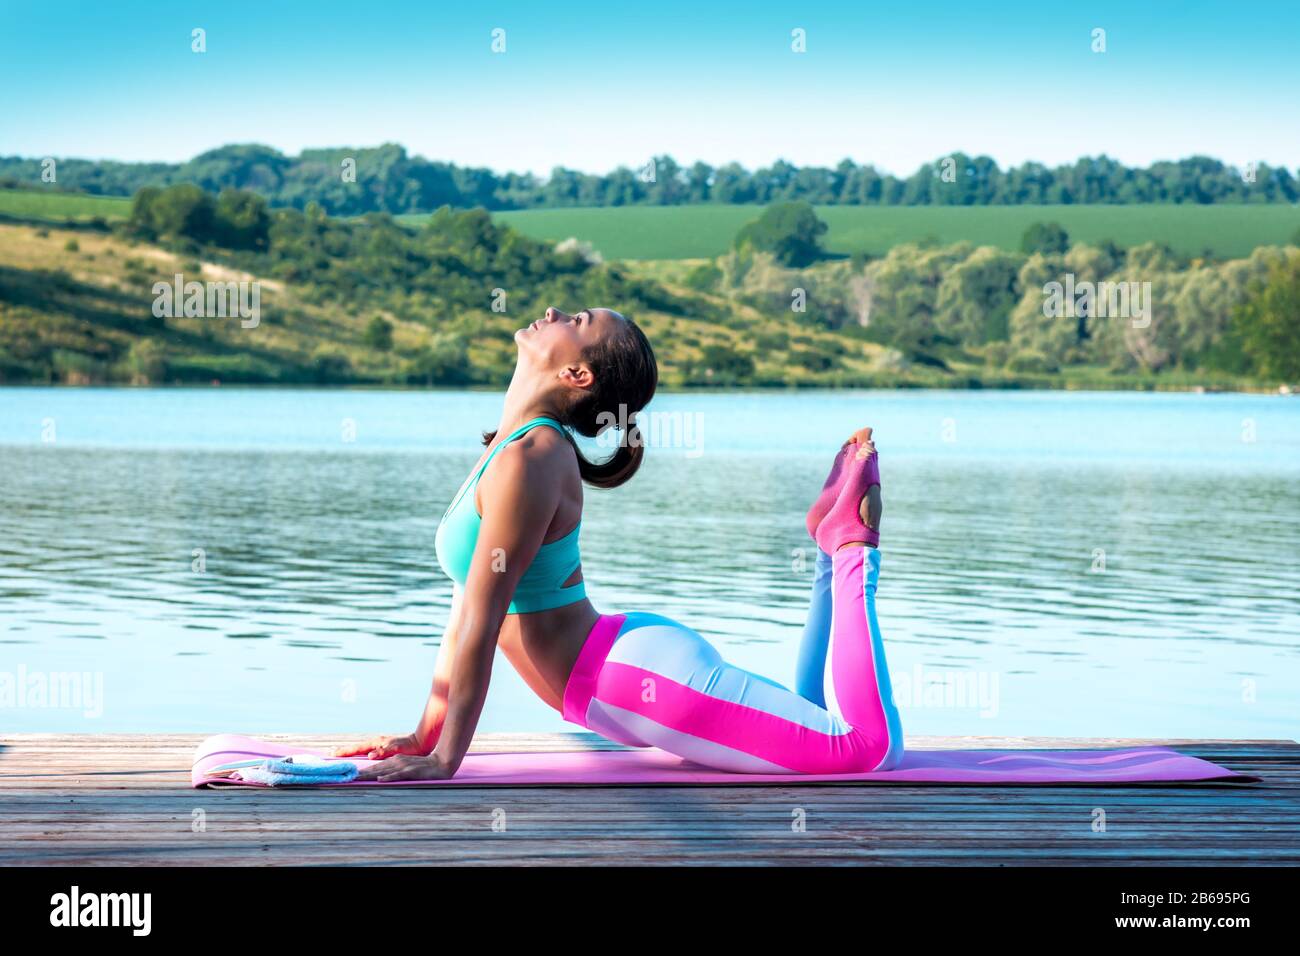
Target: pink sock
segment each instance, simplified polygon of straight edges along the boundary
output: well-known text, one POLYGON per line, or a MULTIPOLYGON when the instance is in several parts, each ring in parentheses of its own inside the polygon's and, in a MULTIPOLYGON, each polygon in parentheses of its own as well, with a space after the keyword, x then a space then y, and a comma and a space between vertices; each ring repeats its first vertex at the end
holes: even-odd
POLYGON ((864 541, 873 547, 879 544, 879 533, 866 525, 860 517, 860 503, 871 486, 880 484, 878 453, 864 460, 851 458, 845 463, 842 488, 835 501, 817 528, 815 536, 820 550, 832 555, 844 544, 855 541, 864 541))
POLYGON ((809 535, 815 539, 817 535, 817 528, 833 505, 840 492, 846 459, 852 454, 856 454, 857 443, 846 443, 837 454, 829 474, 817 499, 809 509, 806 519, 806 525, 809 535))

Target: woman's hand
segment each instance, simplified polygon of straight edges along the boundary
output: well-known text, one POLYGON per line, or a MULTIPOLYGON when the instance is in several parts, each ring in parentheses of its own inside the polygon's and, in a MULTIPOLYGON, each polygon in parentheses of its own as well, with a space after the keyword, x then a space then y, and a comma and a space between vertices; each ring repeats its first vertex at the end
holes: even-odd
POLYGON ((424 746, 415 734, 398 736, 385 735, 372 738, 359 744, 336 747, 330 754, 337 757, 356 756, 379 760, 399 755, 425 756, 432 748, 424 746))
POLYGON ((417 756, 401 755, 392 757, 367 768, 360 770, 355 780, 366 781, 391 782, 405 780, 439 780, 448 779, 453 776, 454 770, 447 765, 437 755, 417 756))
POLYGON ((876 448, 872 439, 873 428, 869 427, 863 427, 854 432, 844 444, 856 443, 860 446, 855 457, 859 460, 867 458, 876 453, 876 448))

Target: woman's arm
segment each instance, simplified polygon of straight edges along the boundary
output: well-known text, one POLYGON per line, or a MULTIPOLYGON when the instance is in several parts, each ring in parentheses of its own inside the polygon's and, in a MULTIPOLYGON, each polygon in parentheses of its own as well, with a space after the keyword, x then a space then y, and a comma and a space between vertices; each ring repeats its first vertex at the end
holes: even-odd
POLYGON ((437 656, 430 694, 415 733, 415 738, 419 742, 421 754, 430 754, 437 743, 444 723, 448 700, 452 663, 458 644, 459 623, 462 598, 458 587, 454 593, 448 621, 437 656))
POLYGON ((498 454, 490 488, 484 488, 482 521, 461 602, 454 646, 445 654, 449 666, 445 709, 431 698, 425 720, 441 723, 435 748, 428 757, 396 757, 364 770, 358 779, 398 780, 405 779, 442 779, 455 775, 469 747, 487 695, 499 632, 521 576, 534 559, 559 504, 565 447, 522 441, 505 448, 498 454))
POLYGON ((434 755, 453 775, 468 749, 486 698, 499 633, 519 580, 535 557, 558 506, 561 481, 555 451, 565 452, 568 448, 544 448, 530 442, 511 445, 498 456, 497 473, 492 477, 491 500, 485 496, 483 518, 465 589, 460 643, 453 660, 446 720, 434 755))

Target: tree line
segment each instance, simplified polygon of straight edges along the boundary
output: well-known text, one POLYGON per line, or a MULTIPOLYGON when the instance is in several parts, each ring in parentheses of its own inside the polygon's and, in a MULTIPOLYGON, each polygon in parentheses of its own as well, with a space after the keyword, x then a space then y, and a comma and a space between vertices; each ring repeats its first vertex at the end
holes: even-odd
MULTIPOLYGON (((783 161, 751 171, 736 163, 680 165, 669 156, 656 156, 640 168, 621 167, 602 175, 557 167, 547 177, 462 166, 411 155, 397 143, 362 149, 308 149, 293 157, 261 144, 242 144, 220 147, 178 164, 57 159, 55 188, 106 195, 130 196, 144 188, 189 183, 215 193, 230 187, 258 192, 273 206, 305 209, 313 201, 331 215, 429 213, 443 206, 495 210, 590 206, 717 204, 762 204, 798 200, 818 205, 956 206, 973 205, 1186 203, 1294 203, 1300 200, 1300 172, 1262 163, 1242 169, 1203 155, 1132 168, 1103 155, 1053 167, 1031 161, 1004 169, 989 157, 955 153, 924 164, 910 176, 901 177, 846 159, 834 167, 798 167, 783 161)), ((0 184, 34 187, 43 183, 41 158, 0 157, 0 184)))

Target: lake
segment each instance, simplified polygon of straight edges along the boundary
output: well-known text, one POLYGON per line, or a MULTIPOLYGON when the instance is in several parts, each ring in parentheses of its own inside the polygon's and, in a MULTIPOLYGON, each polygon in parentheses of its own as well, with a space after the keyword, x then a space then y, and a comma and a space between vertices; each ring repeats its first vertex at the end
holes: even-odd
MULTIPOLYGON (((1296 738, 1300 662, 1300 399, 1258 395, 951 391, 662 394, 649 409, 653 440, 642 473, 620 490, 588 491, 581 543, 589 596, 599 610, 663 612, 698 629, 737 664, 790 684, 815 553, 802 521, 840 441, 861 424, 875 427, 885 496, 878 612, 905 732, 919 734, 1248 738, 1296 738)), ((434 560, 434 531, 448 501, 480 454, 479 431, 495 427, 502 397, 490 392, 222 389, 0 389, 0 730, 38 732, 338 732, 340 736, 413 730, 426 696, 452 589, 434 560)), ((480 730, 576 730, 533 696, 500 656, 480 730)))

